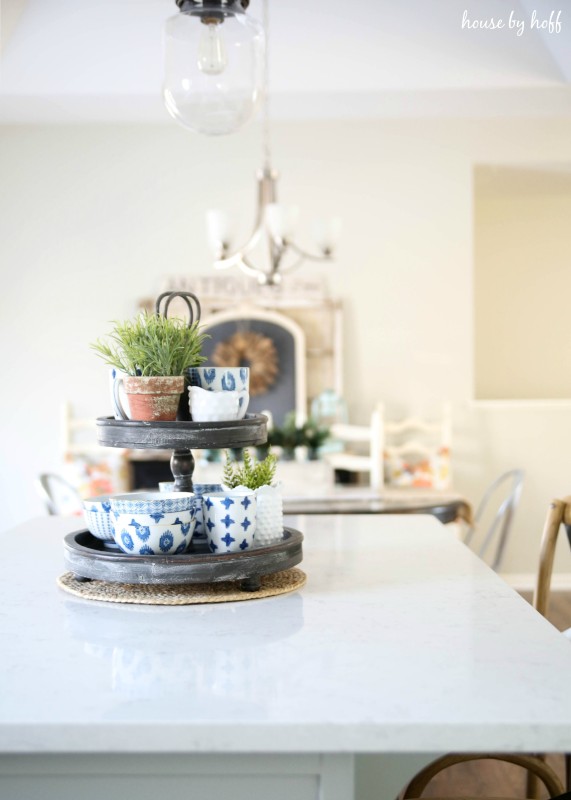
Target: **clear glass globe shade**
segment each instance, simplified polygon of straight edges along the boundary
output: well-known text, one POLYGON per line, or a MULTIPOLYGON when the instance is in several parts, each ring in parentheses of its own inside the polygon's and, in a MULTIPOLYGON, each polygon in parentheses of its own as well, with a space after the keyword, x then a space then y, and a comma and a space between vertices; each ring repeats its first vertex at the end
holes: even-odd
POLYGON ((176 121, 192 131, 209 135, 229 134, 239 129, 253 117, 259 105, 262 94, 264 52, 264 34, 261 25, 243 12, 224 11, 224 20, 212 25, 201 22, 200 13, 179 13, 166 21, 164 32, 165 74, 163 93, 166 108, 176 121))

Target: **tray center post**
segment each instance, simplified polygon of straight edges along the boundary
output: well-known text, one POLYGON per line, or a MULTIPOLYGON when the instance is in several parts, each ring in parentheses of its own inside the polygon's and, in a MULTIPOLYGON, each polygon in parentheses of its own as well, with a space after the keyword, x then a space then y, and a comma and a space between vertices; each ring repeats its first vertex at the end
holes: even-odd
POLYGON ((193 483, 192 478, 195 464, 195 460, 190 449, 175 449, 172 453, 170 462, 171 470, 174 480, 174 491, 178 491, 193 492, 193 483))

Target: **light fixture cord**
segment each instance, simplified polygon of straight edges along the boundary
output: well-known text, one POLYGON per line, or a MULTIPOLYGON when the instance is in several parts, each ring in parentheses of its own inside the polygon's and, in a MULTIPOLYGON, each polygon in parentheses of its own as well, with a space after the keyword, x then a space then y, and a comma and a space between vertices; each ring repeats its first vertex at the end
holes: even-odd
POLYGON ((265 36, 265 50, 263 66, 263 91, 262 126, 263 154, 263 164, 264 170, 271 170, 270 125, 269 100, 269 0, 262 0, 263 4, 263 24, 265 36))

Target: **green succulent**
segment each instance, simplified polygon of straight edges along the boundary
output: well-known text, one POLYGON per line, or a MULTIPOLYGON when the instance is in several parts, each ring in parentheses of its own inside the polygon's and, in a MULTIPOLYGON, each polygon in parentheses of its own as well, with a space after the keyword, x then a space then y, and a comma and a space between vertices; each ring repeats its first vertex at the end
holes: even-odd
POLYGON ((201 355, 202 346, 208 334, 202 333, 197 322, 188 327, 184 320, 143 312, 134 319, 123 322, 114 322, 114 328, 108 336, 108 341, 98 340, 90 346, 107 364, 130 376, 182 376, 188 367, 198 366, 208 359, 201 355))
POLYGON ((250 489, 254 490, 264 485, 270 485, 274 482, 277 462, 277 458, 274 454, 270 453, 262 461, 258 461, 252 458, 248 450, 244 448, 243 455, 243 463, 232 462, 226 450, 226 461, 223 472, 223 483, 230 488, 234 488, 238 486, 244 486, 250 489))

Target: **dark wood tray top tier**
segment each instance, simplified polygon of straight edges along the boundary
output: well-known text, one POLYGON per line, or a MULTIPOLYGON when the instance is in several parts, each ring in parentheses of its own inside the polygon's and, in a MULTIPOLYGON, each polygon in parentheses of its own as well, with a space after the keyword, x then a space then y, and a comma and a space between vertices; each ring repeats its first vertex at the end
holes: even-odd
POLYGON ((102 542, 85 529, 68 534, 64 540, 64 558, 67 569, 80 579, 90 579, 129 584, 173 584, 206 583, 222 581, 241 581, 241 588, 250 591, 259 588, 261 576, 289 569, 301 562, 303 536, 299 531, 285 527, 282 542, 238 553, 214 555, 207 550, 206 546, 195 547, 185 554, 165 556, 134 556, 125 554, 115 545, 102 542))
POLYGON ((112 417, 101 417, 97 419, 97 430, 98 442, 104 446, 131 449, 204 449, 239 448, 264 444, 267 440, 267 417, 260 414, 247 414, 245 419, 219 422, 200 422, 184 421, 162 422, 147 422, 127 420, 117 420, 112 417))
POLYGON ((194 458, 191 449, 209 449, 242 448, 264 444, 267 440, 267 417, 260 414, 246 414, 245 419, 219 422, 200 422, 184 421, 162 422, 148 422, 129 420, 118 420, 112 417, 101 417, 96 420, 98 441, 103 446, 127 449, 168 449, 173 450, 170 463, 175 485, 174 491, 193 491, 194 458))

